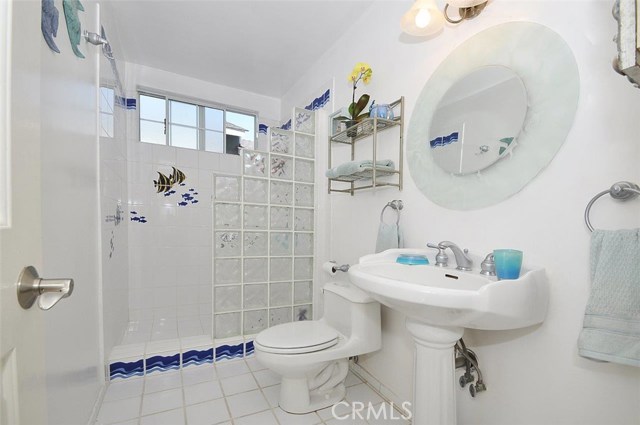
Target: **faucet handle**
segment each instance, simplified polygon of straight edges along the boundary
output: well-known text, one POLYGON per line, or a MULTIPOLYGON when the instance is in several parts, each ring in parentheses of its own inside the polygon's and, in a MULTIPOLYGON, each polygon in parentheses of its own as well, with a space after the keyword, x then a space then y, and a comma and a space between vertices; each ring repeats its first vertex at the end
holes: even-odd
POLYGON ((435 266, 440 267, 446 267, 448 264, 448 257, 446 253, 445 252, 446 247, 442 247, 441 245, 431 244, 433 243, 427 243, 427 247, 438 250, 438 253, 436 255, 436 262, 435 266))
POLYGON ((493 253, 489 253, 482 262, 481 265, 481 270, 480 274, 482 275, 489 276, 496 276, 494 256, 493 253))

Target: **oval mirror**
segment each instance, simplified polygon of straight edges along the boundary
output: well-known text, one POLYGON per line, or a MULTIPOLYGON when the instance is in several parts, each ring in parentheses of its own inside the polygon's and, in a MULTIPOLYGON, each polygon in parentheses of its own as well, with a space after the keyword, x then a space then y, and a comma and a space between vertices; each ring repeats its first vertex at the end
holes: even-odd
POLYGON ((439 102, 434 113, 429 133, 429 145, 436 164, 447 172, 460 175, 474 173, 490 166, 512 150, 522 128, 527 110, 527 94, 523 83, 517 74, 507 67, 499 66, 486 66, 472 71, 455 82, 439 102))
POLYGON ((498 25, 480 32, 458 46, 438 67, 425 85, 414 106, 407 133, 407 160, 411 176, 419 189, 434 203, 450 209, 471 210, 495 204, 518 192, 547 166, 561 147, 572 126, 578 102, 580 85, 577 64, 570 48, 556 32, 540 24, 529 22, 512 22, 498 25))

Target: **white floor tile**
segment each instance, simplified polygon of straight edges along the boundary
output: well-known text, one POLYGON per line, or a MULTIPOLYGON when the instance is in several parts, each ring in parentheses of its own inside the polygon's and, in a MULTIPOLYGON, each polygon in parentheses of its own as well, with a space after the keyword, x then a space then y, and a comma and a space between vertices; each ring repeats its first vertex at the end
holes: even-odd
POLYGON ((142 410, 142 416, 154 413, 175 409, 183 406, 182 390, 179 388, 148 394, 143 395, 142 410))
POLYGON ((139 416, 140 412, 141 396, 103 403, 99 412, 97 420, 97 424, 109 424, 135 418, 139 416))
MULTIPOLYGON (((402 414, 397 411, 393 409, 389 403, 384 403, 384 415, 378 415, 377 419, 373 414, 369 415, 367 422, 372 425, 408 425, 411 423, 406 419, 402 418, 402 414)), ((381 407, 379 405, 375 407, 376 411, 381 407)))
POLYGON ((166 372, 155 375, 152 375, 145 378, 145 383, 144 392, 147 393, 157 392, 182 387, 182 381, 180 371, 176 371, 174 372, 166 372))
POLYGON ((185 425, 185 414, 183 409, 176 409, 165 412, 154 414, 147 416, 143 416, 140 421, 140 425, 185 425))
POLYGON ((255 414, 235 419, 234 420, 235 425, 279 425, 271 409, 262 412, 255 414))
POLYGON ((144 379, 125 379, 123 380, 109 383, 108 387, 105 393, 104 402, 105 402, 130 398, 142 395, 144 379))
POLYGON ((345 386, 348 387, 356 385, 362 383, 363 381, 357 376, 350 371, 347 376, 345 382, 345 386))
POLYGON ((314 412, 302 415, 288 413, 280 408, 275 408, 274 412, 280 424, 281 425, 314 425, 322 422, 321 418, 314 412))
POLYGON ((185 403, 189 405, 195 404, 216 399, 223 397, 223 394, 220 385, 218 381, 208 381, 193 385, 184 387, 185 403))
POLYGON ((242 375, 225 378, 220 380, 221 385, 224 392, 225 396, 227 396, 256 389, 258 389, 258 386, 252 374, 248 373, 242 375))
POLYGON ((187 386, 199 383, 213 380, 217 379, 217 374, 213 364, 203 364, 205 365, 193 366, 188 366, 182 370, 183 380, 184 387, 187 386))
POLYGON ((328 421, 338 417, 343 417, 346 415, 350 415, 352 410, 351 405, 347 403, 342 403, 335 404, 335 409, 333 406, 317 411, 318 415, 320 416, 323 421, 328 421))
POLYGON ((246 358, 245 361, 249 368, 253 371, 257 371, 265 369, 267 369, 259 363, 255 356, 254 357, 246 358))
POLYGON ((187 421, 189 425, 211 425, 230 420, 230 418, 224 399, 218 399, 186 407, 187 421))
POLYGON ((238 360, 234 361, 228 361, 216 363, 216 368, 217 374, 219 379, 236 376, 250 372, 249 368, 243 360, 238 360))
POLYGON ((342 419, 333 419, 326 422, 325 423, 325 424, 330 425, 340 425, 342 424, 365 425, 369 423, 359 417, 352 418, 354 417, 350 416, 349 417, 342 419))
POLYGON ((112 425, 139 425, 138 418, 135 419, 130 420, 123 422, 119 422, 111 424, 112 425))
POLYGON ((265 388, 262 389, 263 393, 271 407, 278 407, 279 400, 280 394, 280 385, 274 385, 276 386, 272 386, 265 388))
POLYGON ((259 412, 268 409, 269 405, 259 389, 248 392, 242 393, 226 397, 227 402, 233 418, 235 418, 259 412))
POLYGON ((383 399, 374 391, 370 387, 363 383, 347 388, 346 399, 351 402, 357 401, 362 403, 376 405, 382 403, 383 399))
POLYGON ((281 380, 280 376, 270 370, 267 369, 255 372, 254 371, 254 375, 259 384, 261 388, 268 387, 274 385, 280 384, 281 380))

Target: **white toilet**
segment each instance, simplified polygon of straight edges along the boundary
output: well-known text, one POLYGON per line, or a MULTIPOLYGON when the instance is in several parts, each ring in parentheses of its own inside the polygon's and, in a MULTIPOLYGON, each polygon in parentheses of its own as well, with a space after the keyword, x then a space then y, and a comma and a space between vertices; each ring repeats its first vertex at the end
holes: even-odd
POLYGON ((376 351, 381 348, 381 330, 380 305, 361 290, 346 282, 331 282, 323 287, 324 315, 319 321, 301 321, 274 326, 259 333, 254 342, 256 357, 260 363, 282 377, 279 404, 282 409, 290 413, 304 414, 330 406, 342 400, 346 392, 344 381, 348 372, 348 361, 349 357, 376 351))

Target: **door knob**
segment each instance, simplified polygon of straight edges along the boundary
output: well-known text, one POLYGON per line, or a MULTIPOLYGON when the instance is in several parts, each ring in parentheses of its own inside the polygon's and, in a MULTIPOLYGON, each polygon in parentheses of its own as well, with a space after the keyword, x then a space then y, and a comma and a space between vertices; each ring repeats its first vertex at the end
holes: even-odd
POLYGON ((23 269, 18 279, 17 286, 17 295, 20 306, 25 309, 29 309, 37 299, 39 307, 43 310, 48 310, 63 298, 69 297, 73 291, 74 283, 73 279, 44 279, 40 278, 36 269, 32 266, 28 266, 23 269))

